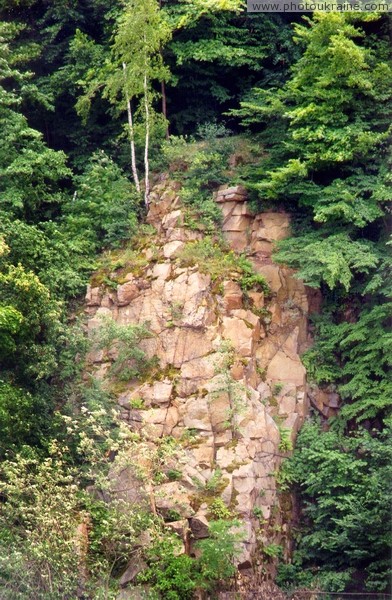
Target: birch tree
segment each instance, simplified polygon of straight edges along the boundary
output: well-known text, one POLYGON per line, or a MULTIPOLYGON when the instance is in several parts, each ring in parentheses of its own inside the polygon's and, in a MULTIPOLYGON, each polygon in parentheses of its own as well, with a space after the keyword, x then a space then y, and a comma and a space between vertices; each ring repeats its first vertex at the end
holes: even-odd
POLYGON ((154 88, 154 84, 161 84, 169 78, 170 72, 163 62, 162 49, 171 37, 171 30, 161 11, 157 0, 128 0, 118 20, 110 50, 96 43, 85 34, 78 31, 71 45, 71 53, 76 59, 79 55, 89 57, 90 67, 78 82, 84 92, 79 98, 76 105, 77 112, 85 119, 89 111, 93 98, 99 93, 120 111, 126 111, 131 150, 131 170, 136 189, 141 194, 141 185, 137 165, 137 154, 135 138, 136 121, 135 116, 142 113, 144 130, 144 159, 145 182, 144 197, 146 206, 148 206, 150 193, 149 172, 149 153, 151 132, 153 123, 153 102, 158 95, 154 88))
MULTIPOLYGON (((114 41, 113 50, 115 61, 122 64, 124 96, 126 100, 129 126, 131 138, 132 152, 135 153, 132 103, 133 99, 140 99, 142 108, 145 132, 144 153, 145 188, 144 195, 146 207, 149 203, 150 188, 149 177, 149 152, 152 118, 152 103, 155 95, 153 83, 166 81, 169 76, 169 70, 163 63, 161 49, 169 40, 171 36, 170 28, 163 18, 157 0, 130 0, 126 5, 123 13, 120 18, 114 41)), ((110 96, 111 85, 109 81, 108 88, 110 96)))

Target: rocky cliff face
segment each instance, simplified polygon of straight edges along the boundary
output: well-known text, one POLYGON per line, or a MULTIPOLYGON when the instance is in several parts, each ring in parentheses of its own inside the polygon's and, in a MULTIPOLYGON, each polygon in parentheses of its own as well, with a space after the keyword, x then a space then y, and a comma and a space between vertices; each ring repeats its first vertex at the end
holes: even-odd
MULTIPOLYGON (((127 382, 118 394, 123 420, 152 446, 167 435, 177 440, 179 450, 170 455, 162 466, 164 476, 148 482, 155 506, 171 527, 182 535, 187 549, 192 552, 192 540, 208 535, 208 522, 223 511, 240 517, 243 553, 239 559, 240 567, 249 567, 271 543, 280 543, 285 536, 285 525, 279 505, 276 474, 308 411, 305 369, 299 355, 309 345, 308 314, 317 307, 318 297, 295 278, 293 271, 274 264, 271 254, 275 242, 289 234, 290 215, 280 212, 267 212, 254 216, 248 208, 245 190, 238 186, 219 190, 215 198, 223 212, 223 234, 234 251, 244 253, 252 262, 257 273, 265 276, 271 291, 268 296, 258 289, 242 290, 235 272, 218 282, 200 262, 186 266, 180 256, 186 247, 191 254, 192 242, 203 239, 203 232, 186 226, 186 213, 174 183, 164 179, 155 187, 147 220, 157 231, 141 252, 146 260, 136 267, 129 263, 116 290, 103 286, 89 287, 86 300, 89 330, 101 326, 100 316, 109 315, 119 324, 147 324, 152 335, 141 344, 148 357, 157 357, 159 364, 151 377, 127 382)), ((89 356, 91 370, 101 379, 109 369, 112 357, 106 351, 94 351, 89 356)), ((121 473, 121 481, 134 482, 131 465, 121 473)))

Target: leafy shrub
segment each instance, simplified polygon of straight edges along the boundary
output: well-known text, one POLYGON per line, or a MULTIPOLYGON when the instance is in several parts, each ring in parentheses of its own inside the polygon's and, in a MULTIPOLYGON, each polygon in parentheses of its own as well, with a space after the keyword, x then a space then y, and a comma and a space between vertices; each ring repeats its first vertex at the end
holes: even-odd
POLYGON ((264 519, 264 517, 263 510, 259 507, 255 506, 252 511, 253 514, 255 518, 259 519, 261 521, 265 520, 264 519))
MULTIPOLYGON (((15 331, 12 336, 15 344, 13 353, 0 356, 0 365, 7 369, 12 367, 22 381, 26 376, 37 380, 52 375, 57 365, 56 360, 56 336, 60 330, 60 310, 58 305, 52 298, 48 290, 33 273, 27 271, 20 265, 16 267, 10 265, 2 274, 0 270, 0 294, 5 305, 11 307, 22 317, 15 331)), ((10 344, 9 335, 7 339, 10 344)))
POLYGON ((158 535, 153 544, 145 550, 145 558, 149 566, 137 577, 139 583, 149 583, 160 595, 160 597, 166 600, 191 600, 196 584, 194 573, 194 562, 192 558, 185 554, 178 554, 181 547, 180 540, 175 536, 165 532, 164 534, 158 535))
POLYGON ((239 280, 240 288, 245 292, 256 288, 260 289, 267 294, 271 292, 265 278, 265 277, 260 274, 256 273, 252 264, 244 255, 239 255, 237 261, 238 259, 238 267, 241 271, 242 274, 239 280))
POLYGON ((1 214, 0 219, 0 230, 9 247, 9 252, 0 261, 4 269, 9 266, 21 264, 25 269, 36 274, 41 282, 58 298, 72 298, 83 292, 89 274, 94 266, 93 255, 94 247, 89 242, 89 235, 85 232, 78 237, 70 238, 62 226, 51 221, 37 224, 28 224, 18 220, 12 220, 1 214))
POLYGON ((12 461, 4 461, 1 466, 2 488, 7 500, 2 504, 0 514, 0 586, 2 590, 2 597, 10 600, 14 598, 29 598, 61 600, 66 595, 76 597, 80 570, 79 556, 75 549, 75 537, 76 527, 82 518, 77 490, 72 476, 65 466, 56 448, 52 446, 53 455, 44 459, 33 452, 17 454, 12 461))
POLYGON ((199 125, 196 130, 196 136, 204 140, 212 141, 218 138, 223 138, 228 136, 232 133, 224 124, 218 123, 215 119, 215 121, 206 122, 199 125))
POLYGON ((151 368, 157 363, 154 359, 148 359, 146 355, 139 345, 142 340, 151 337, 152 335, 145 325, 121 325, 109 317, 109 319, 102 319, 102 326, 98 328, 95 334, 95 344, 98 349, 105 350, 110 350, 114 359, 110 370, 110 374, 123 381, 143 376, 151 368))
POLYGON ((120 168, 106 155, 102 152, 97 152, 92 157, 83 174, 75 177, 76 190, 73 198, 65 207, 65 219, 64 224, 69 238, 83 240, 90 245, 90 252, 109 246, 118 246, 124 239, 129 239, 136 228, 140 201, 130 182, 123 174, 120 168))
POLYGON ((41 446, 50 431, 52 424, 50 420, 50 414, 53 410, 53 405, 49 398, 46 398, 38 393, 34 394, 27 390, 5 381, 0 381, 0 460, 4 458, 7 453, 18 451, 23 445, 27 444, 38 447, 41 446))
POLYGON ((210 505, 209 509, 214 518, 218 520, 223 520, 232 519, 233 515, 221 497, 217 497, 210 505))
POLYGON ((236 254, 234 251, 228 249, 226 245, 223 241, 218 241, 208 235, 201 240, 193 242, 188 242, 179 253, 178 258, 179 263, 184 266, 192 266, 197 264, 202 271, 210 274, 213 281, 226 278, 233 278, 237 279, 242 289, 247 290, 254 288, 260 288, 268 293, 269 288, 263 276, 255 273, 253 266, 245 256, 236 254))
POLYGON ((291 438, 291 430, 288 428, 283 427, 278 425, 280 437, 279 447, 279 451, 284 452, 288 452, 292 451, 293 447, 292 441, 291 438))
POLYGON ((214 471, 210 477, 207 481, 205 485, 205 490, 208 492, 216 492, 219 488, 222 482, 222 470, 218 468, 214 470, 214 471))
POLYGON ((283 549, 281 545, 273 543, 269 543, 271 544, 264 545, 262 549, 263 554, 268 557, 271 558, 276 558, 281 556, 283 551, 283 549))
POLYGON ((190 143, 184 138, 172 138, 163 146, 163 153, 171 169, 182 183, 181 196, 184 203, 189 206, 194 216, 199 223, 199 227, 212 232, 221 220, 221 211, 212 198, 213 191, 220 185, 229 180, 225 172, 227 168, 227 162, 230 151, 229 145, 223 144, 217 144, 210 138, 204 142, 190 143))
POLYGON ((176 469, 169 469, 167 472, 167 476, 170 482, 171 481, 176 481, 182 478, 182 473, 180 470, 176 469))
POLYGON ((23 317, 21 313, 11 306, 0 306, 0 356, 6 356, 16 350, 16 346, 14 337, 18 332, 23 321, 23 317))
POLYGON ((110 502, 106 503, 92 498, 83 494, 85 505, 88 510, 90 532, 87 562, 90 572, 90 576, 86 586, 92 597, 107 599, 109 585, 114 593, 108 598, 116 598, 118 589, 118 576, 127 566, 130 556, 137 556, 138 537, 145 531, 154 531, 156 527, 153 516, 147 512, 143 506, 139 506, 124 500, 116 498, 116 494, 112 494, 110 502), (102 588, 102 596, 97 594, 97 588, 102 588))
POLYGON ((348 292, 356 276, 371 273, 380 261, 374 243, 368 240, 355 240, 348 231, 339 232, 337 226, 325 230, 321 236, 319 230, 279 242, 279 248, 275 256, 275 260, 299 270, 298 276, 302 278, 305 284, 314 287, 320 287, 323 282, 331 289, 341 286, 348 292))
POLYGON ((197 562, 198 576, 198 583, 200 587, 209 591, 213 590, 220 581, 226 581, 235 575, 237 569, 233 560, 240 554, 239 543, 241 539, 241 532, 234 530, 239 527, 239 521, 234 521, 218 520, 210 522, 209 531, 209 537, 198 542, 197 547, 203 552, 197 562))
POLYGON ((150 584, 153 590, 159 593, 161 598, 169 600, 190 600, 196 588, 200 588, 211 591, 221 582, 232 577, 236 571, 234 560, 239 553, 238 543, 242 534, 232 530, 239 526, 238 521, 228 521, 219 520, 210 522, 210 537, 196 543, 201 555, 198 559, 193 559, 187 555, 181 553, 181 543, 178 537, 165 531, 156 531, 153 543, 144 550, 144 557, 148 566, 137 578, 138 582, 150 584))

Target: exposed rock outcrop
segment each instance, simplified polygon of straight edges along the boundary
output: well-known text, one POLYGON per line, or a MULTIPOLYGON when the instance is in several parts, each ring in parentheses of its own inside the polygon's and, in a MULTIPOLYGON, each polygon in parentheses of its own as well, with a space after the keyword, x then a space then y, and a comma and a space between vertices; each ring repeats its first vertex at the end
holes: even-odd
MULTIPOLYGON (((86 297, 90 331, 100 327, 100 315, 110 316, 121 325, 148 323, 152 336, 141 343, 148 358, 156 357, 160 365, 149 380, 128 382, 118 396, 124 421, 152 444, 166 435, 178 440, 180 451, 165 464, 167 478, 152 485, 156 508, 191 541, 207 535, 209 519, 214 515, 214 502, 219 497, 232 513, 241 516, 243 551, 238 563, 244 567, 252 565, 256 549, 285 536, 278 507, 276 473, 290 443, 295 437, 308 411, 305 369, 300 360, 300 354, 309 344, 307 319, 310 312, 317 309, 318 297, 294 276, 293 271, 274 263, 271 257, 274 243, 289 234, 291 216, 282 212, 269 212, 253 215, 246 202, 246 191, 240 186, 221 188, 215 198, 222 210, 224 236, 235 251, 244 253, 253 263, 255 271, 266 278, 272 292, 268 297, 259 289, 242 290, 237 278, 226 277, 218 286, 201 263, 184 267, 178 258, 188 242, 203 239, 203 232, 185 227, 185 213, 175 184, 166 179, 154 188, 147 220, 157 231, 151 238, 154 252, 147 246, 141 251, 146 259, 143 269, 133 270, 132 263, 116 290, 97 286, 89 288, 86 297), (176 474, 172 482, 167 469, 176 474)), ((111 358, 103 350, 90 353, 91 368, 98 378, 107 373, 111 358)))

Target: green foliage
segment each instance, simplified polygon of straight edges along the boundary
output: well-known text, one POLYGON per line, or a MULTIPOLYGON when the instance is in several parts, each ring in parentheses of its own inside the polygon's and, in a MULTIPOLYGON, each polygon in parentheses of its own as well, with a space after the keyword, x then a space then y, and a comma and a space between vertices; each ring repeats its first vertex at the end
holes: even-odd
POLYGON ((261 521, 265 520, 264 519, 264 516, 263 511, 260 507, 255 506, 252 511, 253 516, 261 521))
POLYGON ((34 92, 27 82, 31 74, 24 74, 16 68, 10 53, 9 42, 17 34, 17 30, 2 22, 1 30, 0 55, 1 60, 0 75, 0 118, 3 124, 0 145, 0 192, 2 196, 2 208, 16 218, 21 217, 29 221, 35 221, 38 212, 42 211, 48 218, 56 204, 61 203, 62 195, 59 183, 69 176, 70 172, 66 165, 66 157, 64 152, 51 150, 44 142, 42 134, 29 126, 26 118, 18 110, 21 95, 34 92))
POLYGON ((225 520, 232 519, 233 513, 229 509, 224 502, 221 497, 216 497, 209 507, 211 513, 216 520, 225 520))
POLYGON ((281 545, 273 543, 269 543, 271 544, 264 545, 262 549, 262 552, 266 557, 271 558, 276 558, 281 556, 282 554, 283 549, 281 545))
POLYGON ((213 493, 217 491, 221 485, 222 481, 222 470, 218 468, 214 470, 214 471, 210 477, 207 481, 205 485, 205 489, 208 493, 209 492, 213 493))
POLYGON ((319 287, 324 281, 331 290, 340 284, 348 292, 356 275, 371 273, 380 260, 372 242, 368 240, 353 240, 348 232, 336 233, 321 237, 319 233, 305 235, 280 243, 280 250, 274 258, 299 270, 298 277, 302 278, 306 284, 312 287, 319 287))
POLYGON ((156 362, 152 359, 148 359, 139 345, 142 340, 151 337, 151 333, 145 325, 121 325, 117 323, 112 319, 104 319, 101 326, 97 330, 95 338, 96 347, 101 350, 109 351, 114 358, 109 374, 123 381, 143 376, 156 362))
MULTIPOLYGON (((220 580, 233 576, 238 537, 229 522, 230 512, 218 495, 225 482, 217 468, 203 491, 218 522, 211 524, 211 537, 200 542, 201 558, 194 560, 178 552, 179 543, 145 509, 122 501, 110 487, 108 472, 132 463, 148 493, 152 484, 177 480, 181 473, 173 466, 179 450, 172 438, 163 438, 153 447, 118 423, 109 396, 94 382, 80 376, 87 342, 65 323, 65 302, 81 294, 99 249, 120 246, 135 230, 140 206, 127 177, 131 156, 121 127, 128 107, 134 118, 134 130, 127 131, 140 153, 148 125, 157 169, 168 168, 181 181, 188 226, 211 233, 211 237, 185 246, 180 265, 200 264, 219 285, 224 278, 237 279, 244 293, 253 288, 269 291, 244 257, 235 255, 213 237, 221 218, 211 195, 221 183, 246 176, 262 203, 283 202, 298 218, 300 235, 282 243, 277 258, 295 269, 308 285, 322 288, 328 307, 316 322, 316 343, 304 358, 310 376, 321 385, 335 383, 344 405, 330 432, 309 424, 302 433, 293 460, 277 475, 281 491, 291 482, 303 490, 304 518, 293 563, 282 568, 281 581, 342 591, 355 570, 365 572, 369 589, 385 590, 390 467, 390 437, 383 431, 390 395, 387 351, 389 347, 387 292, 389 267, 385 249, 384 208, 389 197, 387 155, 391 72, 388 62, 388 21, 386 15, 321 13, 295 27, 299 50, 294 49, 289 15, 247 15, 237 0, 178 2, 128 2, 93 0, 48 3, 37 0, 0 2, 0 119, 3 125, 0 146, 0 367, 2 371, 0 386, 0 588, 4 599, 115 598, 118 593, 116 580, 132 559, 145 553, 146 580, 162 598, 191 598, 197 586, 213 592, 220 580), (260 131, 264 146, 249 162, 238 136, 228 136, 227 124, 235 131, 238 116, 253 131, 260 131), (198 143, 172 137, 159 152, 166 124, 160 113, 158 90, 161 81, 173 132, 195 133, 198 143), (89 546, 85 564, 76 548, 75 531, 82 522, 89 527, 89 546), (82 492, 82 488, 92 485, 110 501, 106 504, 82 492), (222 117, 241 97, 244 101, 236 116, 222 117), (147 530, 153 544, 142 551, 140 535, 147 530), (73 107, 81 93, 77 106, 86 121, 78 120, 73 107), (64 447, 50 441, 55 428, 64 447), (67 163, 68 157, 78 171, 72 175, 67 163), (362 421, 369 431, 357 430, 362 421)), ((138 345, 149 334, 146 328, 119 328, 111 323, 94 342, 113 359, 112 375, 121 379, 146 375, 151 365, 138 345)), ((156 230, 145 232, 139 246, 106 253, 94 282, 115 286, 126 276, 129 261, 141 275, 149 262, 141 251, 156 230)), ((220 385, 232 402, 226 423, 234 430, 243 392, 228 376, 231 354, 226 347, 220 367, 220 385)), ((266 545, 266 554, 274 559, 279 551, 274 545, 266 545)), ((183 438, 190 446, 198 443, 191 430, 183 438)), ((282 433, 281 452, 290 450, 287 435, 282 433)), ((173 318, 180 318, 180 307, 173 306, 173 318)), ((144 408, 135 398, 133 408, 144 408)))
POLYGON ((56 303, 52 299, 48 290, 33 273, 25 271, 22 266, 10 266, 5 273, 0 272, 0 293, 3 300, 9 306, 13 308, 14 317, 17 312, 22 318, 18 317, 19 323, 13 337, 15 344, 12 354, 2 355, 0 364, 6 369, 16 364, 19 366, 15 370, 19 377, 32 377, 36 379, 41 379, 53 373, 56 366, 56 360, 54 354, 54 336, 59 327, 59 309, 56 303))
POLYGON ((92 101, 98 95, 109 101, 117 115, 127 111, 127 130, 130 140, 132 173, 137 191, 140 193, 140 184, 136 159, 136 138, 143 139, 142 146, 144 158, 145 184, 145 201, 148 206, 149 188, 149 156, 152 132, 160 132, 163 136, 165 128, 164 118, 159 118, 153 107, 153 101, 157 95, 152 83, 166 81, 169 77, 169 71, 163 61, 162 48, 172 35, 167 21, 163 19, 157 0, 151 0, 141 3, 134 0, 128 0, 118 14, 111 47, 94 41, 81 31, 77 32, 72 45, 72 53, 79 57, 86 54, 92 58, 92 67, 82 68, 83 74, 78 83, 83 92, 76 104, 76 111, 86 120, 91 109, 92 101))
POLYGON ((366 585, 369 590, 385 590, 389 580, 389 564, 388 557, 391 540, 390 531, 384 525, 388 520, 391 492, 388 482, 391 476, 391 438, 389 425, 384 432, 360 430, 352 436, 345 436, 333 430, 323 432, 317 423, 308 423, 301 430, 293 457, 283 467, 291 481, 301 488, 304 501, 304 509, 309 527, 302 530, 298 545, 298 560, 303 568, 318 564, 328 566, 331 572, 336 571, 341 574, 340 581, 342 585, 338 591, 342 591, 352 571, 359 566, 367 573, 366 585))
POLYGON ((170 2, 163 6, 173 30, 173 38, 167 49, 168 60, 172 63, 171 69, 175 77, 169 92, 172 106, 171 119, 174 126, 179 133, 188 132, 197 125, 220 120, 223 112, 234 105, 243 94, 258 82, 262 81, 264 85, 270 85, 272 80, 279 81, 284 79, 292 57, 294 48, 289 21, 280 15, 254 14, 247 14, 242 3, 237 1, 207 2, 190 2, 182 1, 174 3, 170 2))
POLYGON ((344 590, 355 570, 366 572, 368 589, 385 589, 386 537, 380 527, 369 530, 366 524, 385 520, 388 491, 384 490, 378 498, 380 482, 387 479, 386 456, 380 458, 379 450, 387 444, 383 430, 389 410, 391 393, 388 352, 390 337, 387 327, 390 308, 386 302, 390 264, 386 256, 386 205, 389 181, 388 144, 390 125, 386 116, 390 112, 392 71, 390 61, 387 17, 378 14, 356 15, 337 13, 316 13, 300 25, 295 25, 296 39, 302 50, 302 55, 293 66, 288 80, 281 87, 257 89, 245 99, 236 113, 248 127, 259 129, 268 153, 260 165, 254 167, 251 186, 258 195, 260 204, 277 203, 295 213, 294 237, 281 241, 274 259, 298 270, 297 275, 309 286, 321 288, 324 299, 323 313, 315 318, 315 345, 303 356, 308 376, 320 385, 334 384, 343 401, 332 431, 323 432, 315 425, 306 426, 300 436, 290 469, 283 467, 277 476, 280 488, 287 491, 291 479, 295 482, 305 506, 293 567, 286 566, 285 576, 297 585, 317 586, 336 591, 344 590), (371 436, 358 427, 362 421, 372 432, 371 436))
POLYGON ((25 117, 3 106, 0 117, 4 125, 0 145, 0 168, 1 182, 0 191, 2 195, 3 207, 15 218, 21 217, 31 222, 35 221, 40 211, 47 217, 51 215, 58 204, 62 202, 63 197, 58 183, 70 176, 70 172, 65 163, 66 159, 64 152, 56 152, 46 147, 39 132, 29 128, 25 117))
POLYGON ((293 444, 291 438, 291 430, 278 425, 279 433, 280 434, 279 451, 284 452, 291 452, 293 449, 293 444))
POLYGON ((75 177, 75 192, 72 200, 68 202, 65 208, 65 220, 64 225, 67 237, 84 245, 85 253, 90 254, 106 246, 117 247, 124 239, 129 239, 136 230, 139 199, 128 180, 123 174, 118 166, 104 152, 97 152, 91 158, 83 174, 75 177))
MULTIPOLYGON (((386 139, 387 122, 381 105, 388 103, 391 73, 387 60, 387 41, 382 36, 377 45, 365 36, 364 29, 369 22, 376 21, 381 18, 375 15, 360 17, 336 13, 321 13, 314 16, 313 22, 307 18, 307 25, 296 25, 297 42, 304 46, 304 52, 293 68, 291 78, 281 90, 267 91, 259 97, 258 118, 267 118, 276 113, 288 120, 287 147, 289 159, 279 170, 269 172, 262 189, 269 190, 271 197, 278 197, 286 188, 286 182, 296 182, 297 178, 306 177, 309 171, 316 173, 334 166, 343 170, 354 161, 358 164, 386 139), (379 103, 379 111, 373 111, 375 101, 379 103), (365 115, 371 119, 373 132, 370 124, 365 115)), ((314 198, 320 190, 322 194, 318 201, 319 205, 325 204, 324 188, 328 190, 328 181, 322 186, 314 182, 314 198)), ((288 192, 291 196, 297 192, 295 184, 288 192)), ((306 196, 303 202, 310 203, 306 196)))
POLYGON ((284 383, 280 382, 273 384, 272 392, 274 395, 278 395, 282 391, 284 387, 284 383))
POLYGON ((7 266, 21 264, 26 270, 31 271, 37 275, 41 283, 45 285, 54 296, 62 299, 74 297, 83 291, 87 277, 93 266, 92 249, 83 242, 85 236, 81 235, 79 239, 70 237, 64 228, 51 221, 37 224, 28 224, 18 219, 12 220, 5 214, 0 224, 0 229, 9 246, 9 252, 4 258, 0 258, 0 265, 4 270, 7 266))
MULTIPOLYGON (((94 598, 115 598, 117 591, 116 577, 127 564, 130 555, 137 549, 139 536, 147 529, 153 533, 160 526, 145 509, 123 499, 107 485, 105 490, 109 503, 95 499, 81 490, 78 469, 68 465, 69 448, 53 440, 49 445, 47 457, 40 455, 27 448, 10 459, 3 461, 1 473, 4 498, 0 508, 0 583, 3 597, 10 600, 16 598, 29 598, 61 600, 65 597, 77 597, 81 593, 94 598)), ((91 463, 97 477, 100 468, 107 462, 107 452, 93 451, 86 454, 86 446, 93 447, 99 434, 98 420, 89 413, 79 430, 82 434, 78 442, 82 454, 86 457, 95 457, 91 463)))
POLYGON ((331 289, 341 284, 348 291, 356 274, 370 273, 379 262, 371 242, 358 231, 382 217, 388 182, 386 157, 389 125, 385 118, 391 99, 390 93, 392 76, 383 28, 385 22, 380 24, 381 34, 377 44, 372 44, 372 35, 366 35, 366 28, 373 22, 383 18, 375 15, 357 18, 349 15, 321 13, 306 25, 296 25, 297 40, 304 48, 304 52, 293 68, 291 77, 281 89, 257 90, 253 102, 242 104, 241 115, 251 121, 265 122, 268 128, 276 128, 276 119, 285 123, 281 133, 270 145, 270 156, 264 163, 256 185, 261 199, 283 202, 295 207, 303 207, 319 226, 314 226, 313 231, 282 244, 278 259, 300 269, 299 274, 310 285, 317 286, 324 281, 331 289))
POLYGON ((14 352, 16 349, 16 345, 14 339, 15 334, 17 334, 23 321, 23 317, 21 313, 11 306, 0 307, 0 356, 2 357, 14 352))
POLYGON ((87 564, 90 570, 90 579, 87 583, 87 591, 94 597, 101 597, 96 591, 102 589, 102 598, 116 598, 118 586, 116 579, 119 573, 127 566, 130 556, 134 559, 138 556, 137 541, 142 533, 147 530, 154 532, 157 526, 152 515, 147 513, 143 506, 131 505, 131 503, 117 497, 113 493, 110 503, 95 500, 88 496, 83 496, 89 516, 90 531, 87 564), (109 596, 111 590, 113 595, 109 596))
POLYGON ((148 562, 148 566, 137 578, 139 582, 149 583, 159 593, 161 598, 168 600, 190 600, 193 596, 196 585, 194 574, 194 562, 192 558, 185 554, 179 554, 181 544, 179 539, 174 535, 166 533, 158 536, 153 545, 148 548, 145 552, 145 557, 148 562))
POLYGON ((303 357, 310 376, 319 383, 339 382, 339 393, 346 402, 340 412, 340 421, 345 422, 352 419, 359 421, 383 416, 388 413, 390 406, 391 389, 390 372, 390 349, 392 337, 387 327, 391 312, 390 304, 386 303, 371 307, 366 307, 354 322, 333 323, 326 315, 317 319, 318 342, 303 357))
POLYGON ((216 142, 217 138, 224 138, 230 135, 230 131, 222 124, 218 124, 215 119, 214 121, 204 123, 198 126, 196 132, 196 136, 201 139, 211 142, 216 142))
POLYGON ((51 429, 50 414, 53 409, 50 402, 44 397, 38 393, 33 394, 29 391, 5 381, 0 381, 0 429, 1 433, 0 442, 0 460, 3 460, 8 453, 17 451, 25 444, 38 447, 43 444, 51 429))
POLYGON ((147 563, 147 568, 139 574, 137 578, 138 582, 150 584, 153 590, 159 593, 160 597, 170 600, 184 600, 191 599, 196 588, 202 588, 211 592, 219 582, 232 578, 236 571, 233 561, 239 552, 238 543, 242 535, 234 530, 240 525, 237 521, 216 520, 210 522, 210 537, 196 543, 202 555, 195 560, 185 554, 181 553, 181 543, 178 537, 167 532, 157 531, 153 543, 144 550, 143 556, 147 563))
POLYGON ((240 415, 244 412, 245 405, 244 400, 247 393, 247 388, 242 383, 235 380, 232 375, 231 371, 235 358, 235 353, 233 347, 230 342, 225 340, 218 349, 219 355, 215 365, 215 372, 216 376, 211 394, 211 398, 225 398, 228 402, 228 408, 225 415, 224 427, 231 430, 233 439, 240 437, 238 424, 240 415))
POLYGON ((189 266, 197 264, 202 271, 210 274, 213 281, 222 280, 226 278, 237 278, 241 288, 245 291, 255 288, 268 292, 269 288, 264 277, 256 273, 252 264, 245 256, 236 254, 234 251, 228 249, 222 240, 217 240, 209 236, 205 236, 202 240, 194 242, 190 242, 186 244, 179 254, 178 259, 179 263, 184 266, 189 266))
MULTIPOLYGON (((343 591, 349 583, 352 575, 352 569, 348 569, 344 571, 325 571, 321 569, 313 569, 313 571, 304 569, 301 558, 297 558, 301 554, 298 552, 292 563, 279 563, 276 582, 279 586, 286 590, 293 591, 298 588, 327 590, 334 593, 343 591)), ((326 596, 326 598, 334 596, 326 596)))
POLYGON ((137 398, 132 398, 132 400, 130 402, 131 408, 137 409, 141 409, 145 408, 144 400, 141 398, 135 397, 137 398))
POLYGON ((239 547, 238 543, 241 538, 241 532, 234 530, 239 527, 239 521, 234 521, 219 520, 210 522, 209 537, 198 542, 197 545, 202 553, 198 561, 199 578, 198 582, 201 588, 211 591, 221 581, 226 581, 232 577, 236 571, 234 560, 239 554, 239 547))
MULTIPOLYGON (((166 20, 162 18, 157 0, 150 0, 140 3, 135 0, 128 0, 124 11, 120 16, 113 49, 115 57, 122 63, 127 63, 127 74, 125 84, 130 99, 143 93, 144 79, 148 80, 148 86, 152 80, 164 81, 168 79, 170 73, 162 60, 161 48, 167 43, 171 36, 171 30, 166 20)), ((114 74, 114 81, 108 83, 108 94, 117 93, 116 84, 116 77, 114 74), (112 84, 115 89, 110 89, 112 84)), ((120 89, 124 87, 123 80, 120 85, 120 89)))
POLYGON ((170 481, 175 481, 180 480, 182 476, 182 472, 180 470, 176 469, 169 469, 167 472, 167 476, 170 481))
POLYGON ((183 201, 188 206, 188 213, 186 217, 186 224, 192 228, 204 231, 211 234, 216 231, 216 226, 221 220, 221 212, 213 198, 213 194, 221 184, 231 181, 240 180, 240 172, 244 164, 254 161, 254 149, 250 140, 244 136, 238 136, 228 135, 223 125, 219 125, 213 122, 205 124, 198 129, 202 141, 195 141, 191 138, 180 136, 172 136, 163 143, 161 151, 154 162, 154 170, 170 170, 182 184, 180 195, 183 201))
POLYGON ((38 599, 48 598, 60 600, 65 595, 76 595, 78 586, 79 562, 78 554, 75 550, 75 534, 77 525, 83 518, 75 484, 55 446, 52 446, 52 455, 42 460, 32 452, 18 455, 13 459, 2 463, 2 489, 7 501, 0 506, 0 585, 5 599, 34 597, 38 599))
POLYGON ((239 285, 244 292, 248 291, 252 289, 258 289, 268 294, 270 293, 270 289, 266 281, 265 277, 255 272, 254 268, 251 262, 241 254, 238 258, 238 266, 241 270, 242 274, 239 281, 239 285))
POLYGON ((181 137, 177 138, 172 136, 163 146, 162 151, 164 163, 158 163, 160 168, 168 167, 182 183, 181 196, 183 202, 189 206, 194 216, 200 223, 200 228, 212 232, 216 228, 216 224, 220 222, 221 212, 212 198, 213 191, 221 184, 228 180, 225 171, 228 165, 228 157, 232 147, 229 138, 218 142, 216 138, 204 142, 192 143, 181 137))

